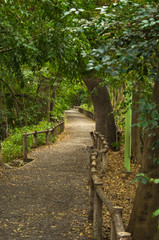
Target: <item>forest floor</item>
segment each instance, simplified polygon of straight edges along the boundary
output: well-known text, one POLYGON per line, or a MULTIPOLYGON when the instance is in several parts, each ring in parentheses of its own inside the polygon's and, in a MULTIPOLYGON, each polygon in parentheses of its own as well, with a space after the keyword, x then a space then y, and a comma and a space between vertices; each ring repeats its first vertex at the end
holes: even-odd
MULTIPOLYGON (((67 120, 65 131, 60 135, 55 143, 47 146, 43 146, 32 151, 28 156, 34 160, 20 168, 3 169, 0 173, 0 240, 19 240, 23 239, 38 240, 92 240, 92 225, 87 221, 88 215, 88 189, 89 155, 92 144, 89 132, 94 130, 95 125, 93 121, 81 114, 76 110, 73 109, 66 112, 67 120)), ((139 165, 135 162, 131 164, 131 173, 128 174, 123 171, 123 149, 118 152, 109 152, 108 170, 106 176, 103 177, 104 185, 104 189, 107 195, 111 200, 114 205, 122 206, 124 208, 123 217, 125 226, 127 226, 134 199, 136 188, 136 183, 130 184, 138 171, 139 165)), ((109 239, 110 227, 110 217, 106 209, 103 208, 104 219, 103 224, 104 239, 109 239)))

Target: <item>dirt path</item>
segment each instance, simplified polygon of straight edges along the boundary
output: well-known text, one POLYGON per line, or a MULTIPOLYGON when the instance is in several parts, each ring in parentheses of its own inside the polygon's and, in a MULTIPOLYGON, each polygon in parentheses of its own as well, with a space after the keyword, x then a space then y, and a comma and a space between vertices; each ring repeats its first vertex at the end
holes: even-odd
POLYGON ((41 239, 44 240, 89 240, 90 238, 84 234, 83 229, 87 220, 87 216, 88 200, 87 202, 88 192, 86 186, 88 179, 89 147, 92 145, 89 134, 94 128, 94 122, 85 117, 76 110, 70 110, 66 112, 67 120, 66 130, 55 144, 39 148, 32 152, 30 155, 34 160, 23 167, 4 171, 0 179, 0 240, 19 240, 24 239, 37 240, 41 239))

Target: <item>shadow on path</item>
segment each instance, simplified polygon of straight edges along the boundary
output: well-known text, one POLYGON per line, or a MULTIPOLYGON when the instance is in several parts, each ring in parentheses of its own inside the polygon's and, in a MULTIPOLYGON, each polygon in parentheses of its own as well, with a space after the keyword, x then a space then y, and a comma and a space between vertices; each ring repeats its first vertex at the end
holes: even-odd
POLYGON ((87 213, 88 203, 87 199, 88 191, 86 187, 88 180, 89 148, 92 145, 89 133, 94 129, 94 122, 78 112, 79 111, 73 109, 66 112, 67 118, 66 130, 59 138, 55 144, 38 148, 28 155, 35 160, 22 167, 9 170, 5 170, 0 178, 0 240, 19 240, 23 239, 38 240, 87 240, 91 239, 83 233, 84 226, 87 220, 87 213))

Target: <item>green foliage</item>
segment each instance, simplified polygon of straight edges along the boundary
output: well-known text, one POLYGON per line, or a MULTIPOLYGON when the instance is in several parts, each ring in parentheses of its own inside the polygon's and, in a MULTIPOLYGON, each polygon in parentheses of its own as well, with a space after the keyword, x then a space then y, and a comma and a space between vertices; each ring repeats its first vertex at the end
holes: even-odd
POLYGON ((151 129, 155 129, 158 125, 159 115, 158 111, 156 109, 156 104, 152 102, 153 103, 147 102, 144 100, 146 99, 141 99, 139 102, 140 105, 139 106, 140 116, 138 120, 138 123, 134 125, 141 127, 147 131, 151 129), (151 114, 151 119, 150 116, 150 112, 151 114))
POLYGON ((159 179, 150 177, 143 173, 138 173, 135 179, 134 180, 133 179, 131 183, 135 182, 136 180, 138 183, 141 182, 144 184, 148 183, 149 182, 150 183, 159 184, 159 179))
POLYGON ((114 142, 113 144, 112 142, 112 147, 118 151, 119 149, 120 151, 121 143, 122 142, 114 142))
POLYGON ((159 209, 158 209, 153 213, 153 217, 155 217, 159 216, 159 209))
POLYGON ((87 66, 87 70, 91 71, 93 70, 105 72, 110 76, 114 78, 120 74, 127 73, 133 70, 140 72, 143 65, 143 74, 148 75, 155 79, 157 75, 157 66, 156 64, 158 56, 158 40, 159 24, 158 5, 140 3, 140 4, 128 1, 120 1, 110 6, 105 6, 96 8, 96 16, 89 21, 87 19, 82 21, 81 26, 82 29, 88 37, 92 46, 92 50, 87 52, 82 53, 83 58, 89 58, 89 62, 87 66))
MULTIPOLYGON (((26 126, 20 129, 21 128, 17 128, 13 130, 10 132, 10 136, 3 141, 2 144, 2 154, 3 160, 4 162, 8 162, 12 160, 17 158, 22 157, 23 149, 23 132, 25 132, 29 133, 35 131, 42 131, 52 127, 52 123, 45 121, 41 121, 38 125, 26 126)), ((37 142, 38 146, 44 144, 46 139, 45 134, 38 134, 37 137, 37 142)), ((27 141, 28 151, 33 147, 33 136, 31 135, 27 137, 27 141)), ((54 141, 54 137, 52 140, 54 141)))
POLYGON ((81 104, 80 106, 82 109, 90 111, 90 112, 94 112, 94 108, 93 105, 89 106, 88 104, 81 104))
MULTIPOLYGON (((158 217, 159 215, 159 209, 158 209, 154 212, 153 213, 152 217, 155 218, 153 217, 158 217)), ((159 229, 159 224, 158 226, 158 231, 159 229)))
POLYGON ((141 182, 144 184, 145 184, 149 181, 149 177, 147 176, 143 173, 138 173, 135 179, 134 180, 133 179, 131 183, 135 182, 136 180, 138 183, 141 182))

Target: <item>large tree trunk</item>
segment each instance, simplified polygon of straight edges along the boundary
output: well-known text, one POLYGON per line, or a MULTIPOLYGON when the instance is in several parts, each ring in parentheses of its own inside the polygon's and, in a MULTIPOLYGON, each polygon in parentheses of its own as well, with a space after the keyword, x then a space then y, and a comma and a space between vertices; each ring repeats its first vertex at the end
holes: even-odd
MULTIPOLYGON (((136 196, 133 209, 130 220, 129 224, 128 229, 132 234, 134 240, 159 240, 159 230, 156 229, 159 224, 159 219, 156 218, 152 218, 152 213, 157 209, 159 209, 159 184, 149 183, 146 184, 140 183, 136 193, 136 196)), ((144 144, 143 155, 143 165, 142 170, 148 177, 155 178, 159 178, 159 165, 155 162, 154 164, 153 158, 155 157, 159 160, 159 148, 158 144, 154 145, 154 144, 159 138, 159 128, 154 128, 148 131, 147 131, 144 144)), ((154 88, 153 102, 157 103, 155 104, 159 114, 159 81, 156 81, 154 88)), ((150 114, 150 120, 151 118, 151 112, 150 114)), ((159 121, 158 124, 159 127, 159 121)))
POLYGON ((100 83, 104 83, 103 82, 101 78, 97 78, 93 75, 89 77, 85 77, 83 80, 87 87, 91 96, 94 108, 96 125, 96 131, 97 131, 104 135, 110 147, 113 148, 112 144, 115 142, 116 142, 116 130, 114 118, 113 113, 113 111, 110 100, 109 93, 106 86, 102 84, 100 86, 100 83))
POLYGON ((50 79, 45 77, 42 75, 39 80, 40 82, 39 81, 39 86, 37 90, 38 96, 37 101, 38 99, 40 111, 38 112, 42 112, 37 116, 38 121, 41 121, 43 117, 46 117, 46 115, 49 119, 50 105, 50 79))
POLYGON ((22 127, 22 124, 20 119, 20 115, 18 103, 17 98, 16 99, 14 89, 13 82, 11 87, 12 93, 14 97, 13 100, 16 116, 18 118, 16 120, 19 126, 22 127))
POLYGON ((3 85, 1 83, 0 101, 0 105, 1 121, 1 125, 2 129, 4 128, 5 130, 5 132, 4 135, 2 130, 2 136, 0 136, 0 139, 4 139, 4 138, 8 137, 8 125, 7 110, 5 96, 3 85))
POLYGON ((57 89, 58 89, 58 86, 54 86, 52 90, 51 98, 50 103, 50 120, 54 119, 53 118, 52 113, 54 110, 55 101, 57 89))

